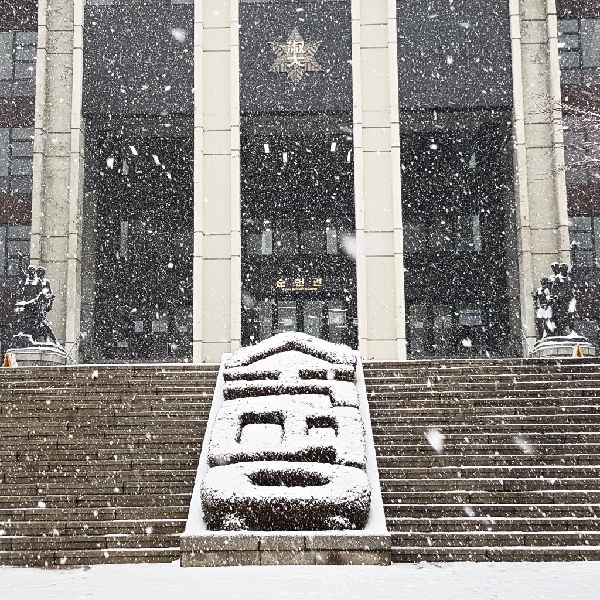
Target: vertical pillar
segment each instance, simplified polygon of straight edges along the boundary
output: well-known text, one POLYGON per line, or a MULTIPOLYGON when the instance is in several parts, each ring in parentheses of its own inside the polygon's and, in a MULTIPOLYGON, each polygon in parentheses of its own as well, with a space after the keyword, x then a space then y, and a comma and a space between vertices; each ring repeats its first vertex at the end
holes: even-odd
POLYGON ((355 168, 359 342, 362 355, 365 359, 394 360, 406 358, 402 220, 400 191, 400 159, 397 50, 396 0, 352 0, 355 168))
POLYGON ((77 342, 79 335, 81 295, 81 215, 83 180, 83 148, 84 134, 81 109, 83 69, 83 0, 39 0, 38 50, 37 57, 34 154, 32 209, 31 261, 44 266, 56 297, 50 319, 59 341, 64 343, 73 360, 77 360, 77 342))
POLYGON ((517 237, 521 314, 525 354, 535 342, 535 317, 530 293, 538 286, 540 277, 549 273, 552 261, 569 262, 569 240, 562 126, 560 106, 560 73, 558 61, 557 22, 555 0, 510 0, 510 10, 514 89, 514 127, 517 213, 517 237))
POLYGON ((239 112, 239 85, 238 0, 196 0, 194 23, 195 117, 194 132, 194 289, 193 312, 193 350, 194 362, 220 362, 221 354, 238 347, 241 336, 240 314, 241 307, 239 112))

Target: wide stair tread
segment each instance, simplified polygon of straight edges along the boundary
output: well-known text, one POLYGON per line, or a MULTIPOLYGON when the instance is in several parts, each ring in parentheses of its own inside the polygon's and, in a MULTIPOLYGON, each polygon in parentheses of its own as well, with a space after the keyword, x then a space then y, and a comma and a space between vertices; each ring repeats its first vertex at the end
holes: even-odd
POLYGON ((201 447, 218 371, 218 365, 92 366, 0 370, 0 565, 61 567, 88 564, 134 562, 170 562, 180 557, 179 536, 184 530, 201 447))
POLYGON ((371 362, 363 365, 388 528, 392 536, 392 558, 395 562, 466 560, 600 560, 600 359, 580 359, 416 361, 403 363, 371 362))

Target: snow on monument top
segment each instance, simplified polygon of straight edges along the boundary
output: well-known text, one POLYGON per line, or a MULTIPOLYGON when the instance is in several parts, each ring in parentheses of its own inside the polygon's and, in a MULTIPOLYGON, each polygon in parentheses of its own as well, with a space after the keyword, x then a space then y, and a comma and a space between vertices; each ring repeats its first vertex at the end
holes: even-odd
POLYGON ((319 359, 335 365, 348 365, 354 368, 357 362, 357 356, 350 347, 331 343, 299 332, 285 332, 276 335, 254 346, 241 348, 231 355, 225 362, 225 369, 229 369, 251 365, 259 361, 284 352, 293 351, 319 359))

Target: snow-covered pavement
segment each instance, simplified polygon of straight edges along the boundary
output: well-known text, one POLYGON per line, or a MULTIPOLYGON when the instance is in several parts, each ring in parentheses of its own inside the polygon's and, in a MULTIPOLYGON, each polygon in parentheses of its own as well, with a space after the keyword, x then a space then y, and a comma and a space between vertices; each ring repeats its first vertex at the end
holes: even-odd
POLYGON ((600 562, 574 563, 448 563, 443 564, 395 565, 388 567, 241 567, 182 569, 178 564, 94 566, 88 569, 47 570, 0 567, 0 600, 169 600, 192 599, 205 600, 263 600, 282 599, 327 600, 600 600, 600 562))

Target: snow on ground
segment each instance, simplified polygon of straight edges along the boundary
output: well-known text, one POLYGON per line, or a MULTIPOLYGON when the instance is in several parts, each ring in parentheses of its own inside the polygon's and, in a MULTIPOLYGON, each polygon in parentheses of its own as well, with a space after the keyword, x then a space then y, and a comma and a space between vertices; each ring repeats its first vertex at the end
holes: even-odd
POLYGON ((0 599, 5 600, 188 600, 273 600, 277 599, 330 600, 600 600, 600 562, 574 563, 483 563, 405 564, 388 567, 346 567, 312 566, 199 568, 181 569, 177 563, 152 565, 110 565, 94 566, 88 569, 49 570, 0 567, 0 599))

